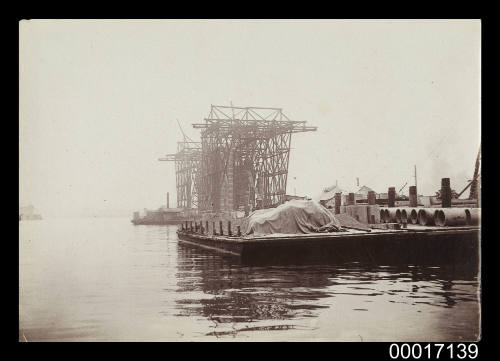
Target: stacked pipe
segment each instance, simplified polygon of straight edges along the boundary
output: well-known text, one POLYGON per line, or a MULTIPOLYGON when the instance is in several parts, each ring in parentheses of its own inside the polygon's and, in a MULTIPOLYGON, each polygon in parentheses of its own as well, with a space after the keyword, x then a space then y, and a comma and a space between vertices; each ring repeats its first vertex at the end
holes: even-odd
POLYGON ((396 215, 397 209, 393 208, 389 208, 385 210, 385 219, 386 223, 392 223, 396 222, 396 215))
POLYGON ((437 226, 455 226, 474 225, 478 225, 480 221, 480 208, 443 208, 435 211, 434 217, 434 221, 437 226))
POLYGON ((434 221, 434 215, 438 210, 434 208, 420 208, 418 211, 417 215, 418 219, 418 223, 423 226, 431 226, 435 224, 434 221))
POLYGON ((397 210, 396 208, 395 217, 395 221, 398 223, 402 223, 402 214, 403 216, 402 211, 404 211, 400 208, 398 208, 397 210))
POLYGON ((480 208, 468 208, 465 210, 466 216, 466 224, 469 225, 479 225, 480 222, 481 210, 480 208))
POLYGON ((464 208, 443 208, 436 211, 434 217, 434 221, 437 226, 459 226, 466 225, 466 213, 464 208))
POLYGON ((379 213, 380 211, 380 222, 382 223, 386 223, 385 212, 386 209, 384 208, 380 208, 379 213))

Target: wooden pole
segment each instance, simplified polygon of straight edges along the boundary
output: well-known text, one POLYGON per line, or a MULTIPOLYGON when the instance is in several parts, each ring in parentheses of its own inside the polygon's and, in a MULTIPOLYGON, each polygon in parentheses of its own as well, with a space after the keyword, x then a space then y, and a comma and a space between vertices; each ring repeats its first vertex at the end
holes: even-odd
POLYGON ((451 195, 450 178, 442 178, 441 185, 441 196, 442 206, 443 208, 447 208, 451 207, 451 195))
POLYGON ((410 186, 409 189, 409 203, 410 207, 417 207, 418 203, 417 194, 417 190, 416 186, 410 186))
POLYGON ((389 187, 388 190, 388 207, 395 207, 395 197, 396 193, 395 191, 395 187, 389 187))
POLYGON ((340 214, 341 198, 341 193, 336 193, 335 196, 335 214, 340 214))

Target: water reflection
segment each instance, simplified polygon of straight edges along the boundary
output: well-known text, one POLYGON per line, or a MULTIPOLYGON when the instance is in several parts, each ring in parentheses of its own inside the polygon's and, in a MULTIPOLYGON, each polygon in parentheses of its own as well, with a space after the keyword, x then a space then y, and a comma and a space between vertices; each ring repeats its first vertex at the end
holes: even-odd
POLYGON ((242 263, 240 259, 178 242, 175 226, 133 226, 128 219, 65 219, 20 223, 19 254, 19 341, 157 341, 272 340, 283 341, 306 340, 345 341, 460 341, 475 340, 479 332, 479 314, 477 270, 461 267, 399 264, 323 263, 280 264, 242 263))
MULTIPOLYGON (((224 255, 179 241, 177 246, 178 260, 177 284, 179 293, 190 295, 194 292, 203 292, 198 298, 181 298, 176 301, 180 316, 191 316, 200 315, 213 322, 213 329, 205 334, 219 336, 234 335, 245 331, 280 331, 293 329, 314 330, 314 322, 307 321, 319 317, 328 317, 333 312, 349 310, 348 321, 352 323, 358 316, 352 315, 378 310, 392 313, 410 309, 415 313, 428 312, 428 308, 454 308, 458 303, 477 305, 477 270, 451 267, 433 267, 414 265, 380 265, 353 263, 339 264, 301 264, 276 266, 266 265, 259 266, 242 264, 238 257, 224 255)), ((478 331, 477 308, 471 307, 470 329, 460 331, 467 337, 474 337, 478 331)))

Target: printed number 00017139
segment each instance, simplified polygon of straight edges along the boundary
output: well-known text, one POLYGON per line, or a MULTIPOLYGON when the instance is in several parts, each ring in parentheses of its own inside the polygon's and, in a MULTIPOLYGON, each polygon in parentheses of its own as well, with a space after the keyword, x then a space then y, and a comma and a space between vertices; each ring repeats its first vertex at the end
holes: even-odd
POLYGON ((396 359, 400 357, 403 359, 407 359, 411 357, 413 359, 439 359, 441 355, 443 358, 474 359, 478 356, 478 347, 476 343, 465 344, 461 343, 457 344, 450 344, 446 347, 444 343, 428 344, 422 347, 422 345, 417 343, 411 345, 406 343, 400 344, 392 343, 389 348, 389 355, 392 359, 396 359))

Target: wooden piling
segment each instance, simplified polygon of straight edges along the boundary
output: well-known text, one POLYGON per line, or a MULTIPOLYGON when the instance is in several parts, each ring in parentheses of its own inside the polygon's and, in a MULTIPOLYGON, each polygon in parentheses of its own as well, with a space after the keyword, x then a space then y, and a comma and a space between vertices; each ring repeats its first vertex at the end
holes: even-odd
POLYGON ((220 235, 223 235, 223 222, 221 221, 219 221, 220 235))
POLYGON ((341 193, 335 193, 335 214, 340 214, 341 198, 341 193))
POLYGON ((451 195, 450 178, 442 178, 441 185, 441 196, 442 206, 443 208, 447 208, 451 207, 451 195))
POLYGON ((395 198, 396 194, 395 187, 389 187, 388 190, 388 207, 395 207, 395 198))
POLYGON ((228 235, 230 236, 232 235, 231 226, 231 221, 228 221, 228 235))
POLYGON ((353 193, 349 193, 348 196, 348 205, 354 205, 355 203, 355 194, 353 193))
POLYGON ((216 231, 215 222, 211 222, 213 223, 213 235, 216 235, 216 231))
POLYGON ((375 192, 373 191, 369 191, 368 194, 368 204, 371 205, 375 205, 376 201, 375 203, 375 192))
POLYGON ((240 225, 237 225, 237 236, 240 237, 241 235, 241 229, 240 225))
POLYGON ((417 190, 416 186, 410 186, 409 189, 409 203, 410 207, 417 207, 418 205, 417 190))

